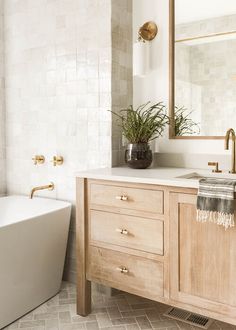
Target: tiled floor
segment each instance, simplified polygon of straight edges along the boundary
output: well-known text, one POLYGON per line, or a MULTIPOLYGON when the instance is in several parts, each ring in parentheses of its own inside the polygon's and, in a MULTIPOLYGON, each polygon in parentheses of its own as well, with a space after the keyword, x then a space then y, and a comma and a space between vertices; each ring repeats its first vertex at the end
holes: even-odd
MULTIPOLYGON (((61 291, 58 295, 36 309, 22 318, 4 329, 5 330, 15 329, 28 330, 75 330, 79 329, 84 330, 96 330, 100 329, 107 330, 146 330, 150 329, 169 330, 191 330, 200 328, 190 326, 164 317, 163 313, 168 307, 165 305, 151 301, 132 295, 124 293, 110 297, 99 294, 93 295, 93 306, 92 313, 86 318, 76 315, 76 307, 75 303, 76 295, 76 290, 75 285, 68 283, 63 283, 61 291)), ((215 321, 210 328, 212 330, 221 330, 236 329, 236 327, 220 322, 215 321)))

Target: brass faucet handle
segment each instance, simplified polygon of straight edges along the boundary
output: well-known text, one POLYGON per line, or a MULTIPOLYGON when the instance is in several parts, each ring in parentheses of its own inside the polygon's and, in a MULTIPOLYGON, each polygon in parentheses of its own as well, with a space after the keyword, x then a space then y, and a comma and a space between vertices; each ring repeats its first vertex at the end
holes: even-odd
POLYGON ((65 159, 61 156, 53 156, 53 159, 51 161, 53 164, 53 166, 59 166, 63 164, 64 160, 65 159))
POLYGON ((222 170, 219 170, 219 166, 218 162, 208 162, 208 166, 215 166, 215 169, 212 170, 213 173, 222 173, 222 170))
POLYGON ((34 165, 36 165, 43 164, 45 161, 45 157, 42 155, 36 155, 32 158, 34 165))

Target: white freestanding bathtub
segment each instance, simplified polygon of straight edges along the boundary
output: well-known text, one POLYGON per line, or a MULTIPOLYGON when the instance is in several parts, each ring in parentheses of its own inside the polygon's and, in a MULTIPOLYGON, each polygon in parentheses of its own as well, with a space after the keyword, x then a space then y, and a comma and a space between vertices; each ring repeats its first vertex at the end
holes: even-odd
POLYGON ((71 207, 70 203, 54 200, 42 198, 33 198, 32 200, 27 197, 21 196, 0 197, 0 329, 25 314, 53 296, 59 291, 62 278, 65 257, 69 226, 71 207))

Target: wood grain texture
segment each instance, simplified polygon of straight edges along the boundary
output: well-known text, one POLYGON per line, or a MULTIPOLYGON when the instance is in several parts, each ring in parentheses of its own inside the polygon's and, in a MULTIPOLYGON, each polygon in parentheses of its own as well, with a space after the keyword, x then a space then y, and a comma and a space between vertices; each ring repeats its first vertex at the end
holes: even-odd
MULTIPOLYGON (((113 250, 114 251, 126 253, 128 257, 136 256, 148 259, 154 260, 158 262, 165 262, 165 256, 163 256, 158 254, 154 254, 152 253, 139 250, 127 248, 126 246, 112 245, 99 241, 99 247, 106 249, 108 248, 113 250)), ((98 246, 97 242, 90 242, 90 246, 94 246, 98 247, 98 246)))
POLYGON ((111 250, 94 247, 90 247, 89 261, 88 274, 88 278, 93 281, 101 282, 106 285, 148 298, 156 300, 159 297, 163 297, 163 264, 159 262, 147 259, 129 255, 111 250), (118 269, 120 267, 125 267, 129 270, 127 274, 121 273, 118 269))
POLYGON ((165 189, 164 192, 164 235, 163 239, 164 243, 164 295, 165 299, 169 300, 169 291, 170 293, 169 285, 170 287, 169 279, 170 275, 169 268, 169 256, 170 250, 169 243, 169 235, 170 223, 169 218, 170 205, 170 201, 169 199, 170 193, 169 189, 165 189))
POLYGON ((90 210, 90 239, 93 245, 100 246, 98 242, 103 242, 109 244, 116 245, 152 253, 163 255, 163 221, 161 221, 143 218, 105 212, 94 210, 90 210), (118 231, 120 229, 126 230, 128 234, 123 234, 118 231))
MULTIPOLYGON (((81 179, 77 179, 77 224, 78 298, 77 306, 79 315, 87 315, 90 310, 90 280, 112 287, 191 311, 227 322, 236 324, 236 287, 234 277, 236 270, 236 229, 232 228, 226 231, 217 225, 207 223, 203 224, 196 222, 196 189, 176 187, 167 187, 152 185, 81 179), (127 189, 138 191, 136 197, 148 193, 154 194, 151 200, 158 199, 158 210, 162 209, 163 215, 154 211, 156 206, 143 210, 144 206, 131 209, 112 205, 100 205, 100 200, 104 201, 103 189, 99 193, 99 203, 91 203, 91 188, 94 184, 111 188, 110 192, 114 193, 114 188, 122 189, 122 193, 127 189), (131 242, 129 237, 116 238, 115 227, 123 227, 135 235, 136 240, 131 242), (127 274, 120 274, 116 268, 121 266, 127 267, 131 271, 127 274), (161 251, 160 242, 162 242, 162 255, 156 253, 161 251)), ((144 196, 143 200, 147 200, 144 196)))
POLYGON ((110 185, 99 183, 92 183, 90 187, 90 200, 91 206, 95 205, 108 206, 116 208, 127 209, 132 209, 138 211, 145 211, 150 213, 163 214, 163 191, 159 190, 159 191, 151 187, 148 189, 131 188, 126 186, 119 183, 116 185, 110 185), (127 196, 127 200, 123 201, 116 198, 119 196, 127 196))
POLYGON ((170 204, 172 205, 170 212, 171 229, 170 234, 170 242, 171 246, 170 261, 171 275, 170 279, 171 287, 171 298, 175 300, 201 308, 235 317, 236 315, 236 283, 235 279, 236 269, 236 228, 226 230, 222 227, 212 223, 200 223, 196 221, 196 195, 180 194, 171 194, 170 204))
POLYGON ((91 311, 91 284, 86 278, 86 271, 87 235, 87 210, 86 179, 77 178, 76 191, 76 237, 77 269, 77 314, 84 316, 88 315, 91 311))

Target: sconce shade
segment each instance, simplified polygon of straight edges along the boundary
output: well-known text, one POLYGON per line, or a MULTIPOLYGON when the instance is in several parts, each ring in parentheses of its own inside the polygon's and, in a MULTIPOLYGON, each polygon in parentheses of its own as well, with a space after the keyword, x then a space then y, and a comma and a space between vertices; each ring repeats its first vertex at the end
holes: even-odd
POLYGON ((136 76, 145 76, 149 71, 149 57, 150 45, 149 43, 139 42, 135 42, 133 46, 133 75, 136 76))

